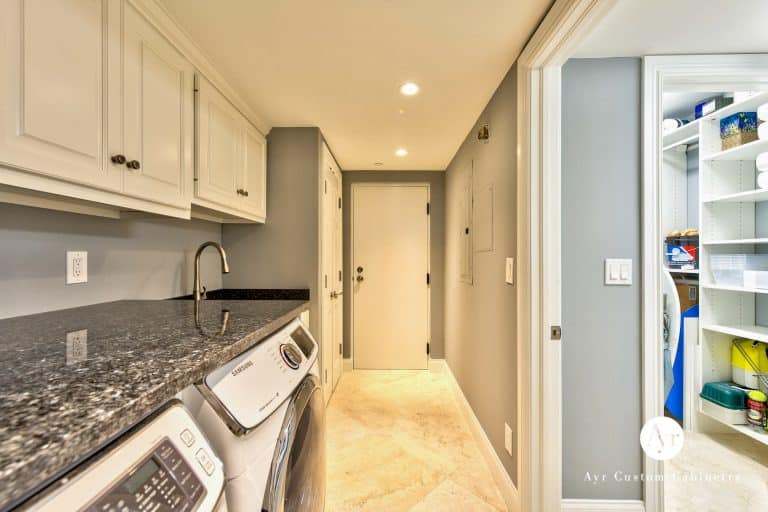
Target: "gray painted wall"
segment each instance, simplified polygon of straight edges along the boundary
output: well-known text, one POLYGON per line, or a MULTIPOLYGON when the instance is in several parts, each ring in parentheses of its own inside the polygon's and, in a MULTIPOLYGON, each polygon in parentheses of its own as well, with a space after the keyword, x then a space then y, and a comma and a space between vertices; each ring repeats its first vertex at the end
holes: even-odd
POLYGON ((273 128, 267 137, 268 144, 267 165, 267 224, 233 224, 222 226, 222 240, 229 256, 231 272, 224 277, 224 286, 234 288, 309 288, 311 297, 310 316, 311 329, 316 336, 320 336, 318 327, 320 316, 317 298, 317 284, 319 268, 318 200, 319 166, 322 145, 320 131, 316 128, 273 128))
MULTIPOLYGON (((0 210, 0 318, 28 314, 123 299, 159 299, 191 293, 193 276, 193 257, 198 246, 207 240, 221 241, 221 227, 217 224, 200 221, 165 219, 117 220, 2 204, 0 210), (88 250, 88 284, 65 285, 65 254, 67 250, 88 250)), ((220 264, 214 251, 206 252, 202 259, 203 284, 211 290, 222 286, 220 264)))
POLYGON ((641 449, 638 442, 641 423, 641 274, 640 146, 641 60, 635 58, 569 60, 562 70, 562 238, 563 326, 562 358, 563 380, 563 492, 565 498, 620 499, 641 499, 643 486, 638 482, 615 482, 614 473, 636 474, 642 471, 641 449), (634 263, 634 285, 628 286, 604 286, 604 258, 631 258, 634 263), (607 474, 606 482, 585 483, 585 473, 607 474))
MULTIPOLYGON (((500 459, 513 480, 517 482, 515 460, 504 450, 504 422, 513 428, 515 447, 517 443, 516 392, 517 385, 516 364, 516 292, 514 287, 505 283, 505 258, 516 253, 516 70, 514 66, 503 80, 449 165, 446 175, 445 353, 448 363, 500 459), (468 284, 460 281, 460 258, 464 224, 460 205, 465 183, 471 179, 476 193, 489 184, 493 184, 493 251, 474 252, 474 283, 468 284), (481 122, 490 123, 490 140, 486 143, 477 140, 476 134, 481 122)), ((476 202, 475 211, 485 206, 476 202)))
MULTIPOLYGON (((432 358, 444 358, 444 299, 445 213, 445 173, 441 171, 424 172, 406 171, 347 171, 342 173, 343 179, 343 219, 344 261, 349 263, 351 256, 351 184, 356 183, 403 183, 408 182, 429 183, 431 208, 430 215, 430 269, 431 277, 430 292, 431 336, 430 345, 432 358)), ((344 300, 344 357, 351 357, 350 342, 351 318, 351 300, 344 300)), ((350 269, 349 264, 344 264, 344 296, 348 298, 352 295, 350 269)))

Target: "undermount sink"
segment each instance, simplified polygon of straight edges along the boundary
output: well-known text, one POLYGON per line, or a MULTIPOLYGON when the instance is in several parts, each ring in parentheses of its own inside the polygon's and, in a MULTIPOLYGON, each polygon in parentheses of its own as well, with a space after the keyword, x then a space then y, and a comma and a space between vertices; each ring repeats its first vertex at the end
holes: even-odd
MULTIPOLYGON (((225 289, 227 288, 208 291, 204 294, 203 300, 310 300, 309 289, 225 289)), ((192 294, 173 298, 173 300, 193 300, 194 296, 192 294)))

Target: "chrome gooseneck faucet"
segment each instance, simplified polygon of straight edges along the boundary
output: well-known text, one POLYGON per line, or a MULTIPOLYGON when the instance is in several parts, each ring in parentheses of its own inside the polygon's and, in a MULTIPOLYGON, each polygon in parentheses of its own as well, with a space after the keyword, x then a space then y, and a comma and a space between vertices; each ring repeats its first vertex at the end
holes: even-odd
POLYGON ((195 301, 200 301, 202 297, 201 289, 202 290, 200 275, 200 257, 205 248, 211 246, 217 249, 221 257, 222 263, 222 273, 229 273, 229 265, 228 265, 226 253, 223 247, 219 242, 209 241, 202 244, 197 250, 194 263, 194 277, 193 292, 195 301))

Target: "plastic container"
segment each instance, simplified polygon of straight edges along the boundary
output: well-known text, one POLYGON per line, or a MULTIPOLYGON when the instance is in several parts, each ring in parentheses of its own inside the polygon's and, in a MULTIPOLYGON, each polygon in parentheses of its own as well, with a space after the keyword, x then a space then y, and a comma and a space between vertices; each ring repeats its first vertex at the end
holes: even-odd
POLYGON ((718 405, 731 409, 746 409, 746 400, 747 392, 751 391, 735 384, 731 382, 713 382, 705 384, 700 395, 703 398, 718 405))
POLYGON ((666 264, 668 268, 675 269, 686 269, 690 270, 699 268, 698 252, 699 242, 699 238, 696 234, 695 236, 674 236, 666 237, 665 244, 666 264))
POLYGON ((701 393, 701 408, 704 413, 714 417, 725 423, 735 425, 740 425, 747 424, 746 404, 747 390, 729 382, 716 382, 705 384, 701 393))
POLYGON ((759 389, 763 391, 768 391, 756 374, 761 373, 768 373, 768 344, 750 340, 734 340, 732 345, 731 358, 732 378, 734 382, 742 386, 752 389, 759 389), (745 355, 750 359, 748 361, 745 355))
POLYGON ((768 289, 768 271, 744 270, 744 287, 752 289, 768 289))
POLYGON ((701 411, 707 415, 715 418, 724 423, 731 425, 747 425, 746 413, 746 409, 731 409, 721 406, 702 397, 701 402, 701 411))
POLYGON ((760 391, 750 391, 747 396, 747 406, 746 419, 749 424, 755 427, 764 428, 766 425, 766 402, 768 402, 768 397, 760 391))
POLYGON ((715 284, 721 286, 731 286, 740 287, 744 286, 744 270, 768 270, 768 254, 712 254, 710 257, 710 264, 715 284))

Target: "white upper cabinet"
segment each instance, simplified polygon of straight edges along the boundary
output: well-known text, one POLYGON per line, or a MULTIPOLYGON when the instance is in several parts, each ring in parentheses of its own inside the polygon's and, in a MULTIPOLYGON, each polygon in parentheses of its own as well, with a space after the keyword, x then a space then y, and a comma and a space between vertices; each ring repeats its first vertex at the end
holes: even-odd
MULTIPOLYGON (((219 75, 154 0, 0 0, 0 190, 4 201, 75 211, 118 217, 123 210, 136 210, 183 218, 194 216, 220 222, 264 222, 266 214, 266 140, 240 111, 249 109, 239 100, 240 110, 201 75, 219 75)), ((215 83, 228 90, 221 78, 215 83)))
MULTIPOLYGON (((6 165, 102 189, 117 190, 121 185, 121 174, 107 167, 103 148, 104 92, 104 73, 103 16, 108 0, 68 0, 46 1, 3 0, 0 4, 0 21, 5 45, 0 46, 0 162, 6 165)), ((2 181, 23 186, 23 176, 13 175, 2 181)))
MULTIPOLYGON (((110 31, 109 114, 109 157, 120 155, 127 161, 123 164, 112 164, 123 167, 123 193, 131 196, 182 208, 190 206, 193 169, 194 120, 193 92, 194 67, 126 0, 122 15, 122 32, 110 31), (121 42, 113 40, 119 34, 123 34, 121 42)), ((110 27, 117 25, 117 21, 110 21, 110 27)), ((119 16, 119 11, 109 15, 119 16)))
POLYGON ((264 220, 266 216, 266 189, 267 185, 266 166, 266 139, 248 123, 244 135, 244 169, 241 196, 241 208, 246 212, 264 220))
POLYGON ((209 82, 199 74, 196 78, 197 138, 196 142, 197 160, 194 203, 206 209, 207 217, 216 216, 223 222, 264 221, 266 216, 266 140, 228 100, 209 82))

